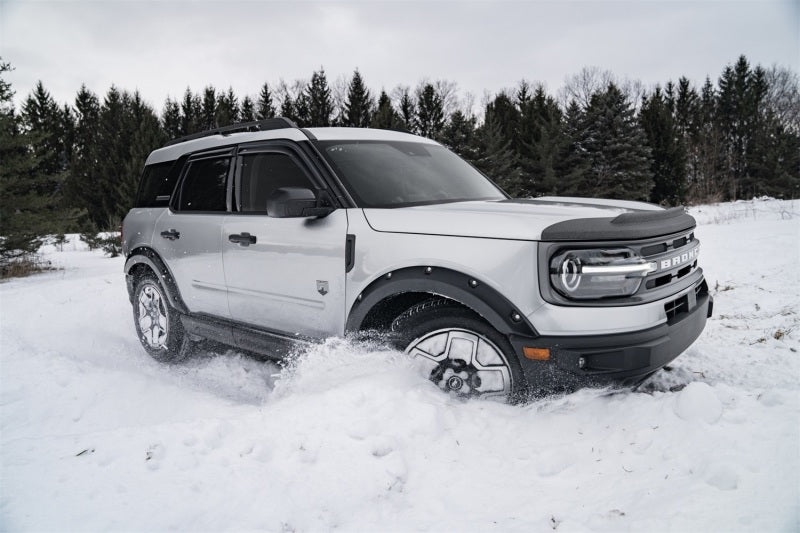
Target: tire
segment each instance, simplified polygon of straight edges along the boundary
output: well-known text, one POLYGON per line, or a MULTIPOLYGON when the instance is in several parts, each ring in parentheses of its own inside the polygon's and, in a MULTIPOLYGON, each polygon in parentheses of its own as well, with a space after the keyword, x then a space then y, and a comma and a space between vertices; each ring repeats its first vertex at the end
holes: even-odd
POLYGON ((185 336, 185 332, 178 312, 170 306, 163 287, 154 274, 148 272, 137 279, 134 291, 133 309, 134 323, 140 342, 149 355, 161 362, 176 362, 183 359, 185 336))
POLYGON ((522 396, 525 386, 523 374, 518 360, 508 339, 470 309, 446 298, 433 298, 416 304, 397 317, 391 324, 392 342, 395 347, 426 362, 430 369, 430 379, 443 390, 461 397, 499 398, 508 401, 515 401, 522 396))

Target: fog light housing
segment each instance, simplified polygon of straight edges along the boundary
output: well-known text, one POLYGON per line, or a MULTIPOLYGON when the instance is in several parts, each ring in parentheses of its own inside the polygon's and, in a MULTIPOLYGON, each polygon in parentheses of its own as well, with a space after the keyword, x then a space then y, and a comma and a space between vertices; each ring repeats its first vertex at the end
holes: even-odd
POLYGON ((550 279, 553 286, 562 296, 577 300, 583 300, 630 296, 638 291, 644 277, 657 269, 657 264, 645 260, 632 250, 624 248, 604 249, 566 250, 552 257, 550 264, 550 279))

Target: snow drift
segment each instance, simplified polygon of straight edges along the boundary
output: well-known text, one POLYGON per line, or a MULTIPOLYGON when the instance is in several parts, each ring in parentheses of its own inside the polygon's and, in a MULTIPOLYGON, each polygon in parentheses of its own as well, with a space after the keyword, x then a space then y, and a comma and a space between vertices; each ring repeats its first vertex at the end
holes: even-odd
POLYGON ((63 252, 48 248, 47 256, 63 270, 0 284, 0 530, 92 530, 448 531, 788 531, 800 528, 800 364, 798 360, 800 203, 765 200, 694 208, 704 249, 701 261, 715 297, 715 313, 699 342, 638 390, 588 390, 514 407, 488 401, 461 401, 444 394, 424 378, 414 361, 378 346, 333 339, 302 354, 285 368, 232 352, 202 354, 181 365, 163 365, 150 360, 136 340, 122 274, 122 261, 83 250, 74 240, 63 252))

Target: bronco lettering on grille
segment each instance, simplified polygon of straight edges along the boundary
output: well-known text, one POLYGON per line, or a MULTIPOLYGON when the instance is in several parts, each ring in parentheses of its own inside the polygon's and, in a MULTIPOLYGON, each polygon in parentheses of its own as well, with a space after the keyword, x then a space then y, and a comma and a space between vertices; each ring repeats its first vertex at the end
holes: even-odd
POLYGON ((672 268, 695 260, 699 254, 699 246, 696 247, 688 251, 670 258, 664 259, 660 261, 660 266, 662 270, 672 268))

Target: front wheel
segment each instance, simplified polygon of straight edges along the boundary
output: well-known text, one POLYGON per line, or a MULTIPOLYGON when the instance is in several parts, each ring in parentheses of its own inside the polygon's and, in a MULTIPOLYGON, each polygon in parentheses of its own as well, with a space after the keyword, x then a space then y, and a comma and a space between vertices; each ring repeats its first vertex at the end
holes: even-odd
POLYGON ((181 358, 185 334, 183 327, 177 312, 170 307, 164 289, 155 276, 151 274, 147 274, 140 277, 137 281, 134 292, 133 309, 134 321, 138 337, 145 350, 155 359, 162 362, 175 362, 181 358))
POLYGON ((414 305, 395 319, 391 325, 395 346, 425 363, 429 370, 429 377, 442 390, 464 397, 496 398, 510 400, 517 398, 524 388, 524 380, 520 365, 508 340, 471 310, 447 299, 435 298, 414 305))

